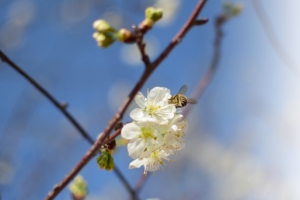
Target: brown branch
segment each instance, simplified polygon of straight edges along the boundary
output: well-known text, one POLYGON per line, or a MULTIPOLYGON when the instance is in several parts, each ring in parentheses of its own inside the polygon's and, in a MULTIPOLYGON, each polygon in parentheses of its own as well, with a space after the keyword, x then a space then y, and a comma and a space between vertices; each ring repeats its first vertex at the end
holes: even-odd
MULTIPOLYGON (((67 103, 63 102, 61 103, 57 100, 45 89, 39 84, 23 70, 18 66, 10 59, 0 50, 0 58, 19 73, 25 78, 33 85, 35 86, 37 90, 38 90, 56 106, 65 116, 75 127, 79 132, 79 133, 91 144, 95 143, 91 136, 87 133, 75 119, 66 109, 67 105, 67 103)), ((114 171, 124 186, 128 191, 131 194, 132 198, 136 196, 135 192, 131 187, 129 183, 125 178, 121 172, 115 164, 115 166, 114 171)), ((120 135, 120 131, 116 131, 117 135, 113 134, 111 138, 115 138, 119 133, 120 135)))
POLYGON ((287 67, 299 77, 300 76, 300 72, 298 66, 299 66, 289 55, 283 46, 280 42, 268 17, 264 9, 259 0, 251 0, 252 4, 255 11, 266 35, 271 45, 277 54, 287 67))
POLYGON ((145 67, 149 67, 150 65, 150 61, 149 57, 146 52, 145 49, 146 45, 143 41, 143 37, 146 32, 141 31, 136 25, 134 25, 132 26, 135 32, 136 36, 136 43, 140 52, 143 63, 144 63, 145 67))
POLYGON ((185 35, 190 29, 190 28, 194 26, 194 22, 196 19, 199 13, 202 9, 204 5, 206 2, 206 0, 200 0, 196 6, 192 13, 187 21, 181 29, 175 36, 171 42, 160 56, 154 61, 152 65, 155 66, 159 65, 168 55, 173 48, 182 40, 185 35))
POLYGON ((200 26, 205 24, 210 20, 207 18, 202 18, 204 19, 199 19, 194 21, 194 25, 196 26, 200 26))
POLYGON ((193 25, 193 23, 206 2, 206 0, 199 0, 195 8, 190 17, 181 29, 175 36, 171 42, 158 58, 152 63, 151 63, 150 67, 147 67, 139 80, 119 110, 115 115, 110 121, 100 137, 97 140, 94 144, 86 153, 83 157, 69 173, 56 185, 54 187, 48 194, 45 199, 49 200, 55 198, 62 190, 76 175, 88 162, 95 154, 98 150, 100 146, 104 144, 104 141, 112 130, 113 128, 123 116, 125 112, 134 98, 137 93, 142 87, 152 73, 158 66, 168 55, 171 51, 182 39, 190 29, 193 25))
MULTIPOLYGON (((213 56, 211 62, 210 66, 201 80, 199 81, 198 85, 191 96, 192 98, 197 99, 202 95, 204 91, 207 87, 216 71, 220 59, 221 43, 223 36, 222 27, 224 24, 228 19, 227 15, 221 14, 216 18, 215 23, 215 35, 213 56)), ((142 173, 136 185, 135 190, 138 195, 140 191, 141 191, 147 180, 148 179, 150 174, 146 176, 142 173)), ((189 113, 192 105, 188 104, 183 111, 182 114, 186 117, 189 113)))

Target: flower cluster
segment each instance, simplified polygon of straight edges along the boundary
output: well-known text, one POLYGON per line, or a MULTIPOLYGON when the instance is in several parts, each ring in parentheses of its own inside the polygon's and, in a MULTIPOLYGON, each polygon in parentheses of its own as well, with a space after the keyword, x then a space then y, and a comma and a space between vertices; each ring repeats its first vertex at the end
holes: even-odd
POLYGON ((165 160, 170 161, 169 156, 175 152, 185 148, 185 142, 184 138, 187 128, 187 123, 180 114, 176 113, 175 105, 168 102, 171 97, 170 90, 162 87, 155 87, 147 94, 147 98, 140 92, 136 95, 135 100, 139 107, 131 111, 130 116, 133 120, 133 122, 125 125, 122 129, 121 136, 129 141, 127 146, 129 155, 131 157, 135 160, 130 163, 129 168, 138 168, 144 165, 144 171, 145 175, 149 171, 156 171, 161 167, 165 160))

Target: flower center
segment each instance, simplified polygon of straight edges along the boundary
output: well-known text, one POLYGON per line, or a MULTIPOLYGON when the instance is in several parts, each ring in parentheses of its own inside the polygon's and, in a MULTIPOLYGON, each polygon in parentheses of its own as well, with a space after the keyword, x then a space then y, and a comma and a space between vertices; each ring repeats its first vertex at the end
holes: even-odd
POLYGON ((151 158, 160 164, 164 164, 163 163, 162 159, 161 159, 158 151, 155 151, 151 153, 151 158))
POLYGON ((156 106, 152 104, 148 105, 145 109, 147 113, 151 116, 154 114, 156 114, 154 113, 162 107, 160 106, 156 106))
POLYGON ((141 132, 140 137, 145 140, 155 138, 153 132, 153 130, 149 127, 141 127, 141 132))

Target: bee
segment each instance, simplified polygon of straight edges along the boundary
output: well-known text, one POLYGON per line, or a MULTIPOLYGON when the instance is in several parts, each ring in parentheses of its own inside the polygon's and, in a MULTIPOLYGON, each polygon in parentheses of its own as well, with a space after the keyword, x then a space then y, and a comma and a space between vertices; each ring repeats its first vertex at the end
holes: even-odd
POLYGON ((178 93, 174 95, 168 100, 170 104, 174 104, 176 108, 181 108, 187 105, 187 103, 193 104, 197 104, 198 103, 197 100, 196 100, 192 98, 187 98, 185 95, 188 89, 188 87, 187 85, 183 85, 178 92, 178 93))

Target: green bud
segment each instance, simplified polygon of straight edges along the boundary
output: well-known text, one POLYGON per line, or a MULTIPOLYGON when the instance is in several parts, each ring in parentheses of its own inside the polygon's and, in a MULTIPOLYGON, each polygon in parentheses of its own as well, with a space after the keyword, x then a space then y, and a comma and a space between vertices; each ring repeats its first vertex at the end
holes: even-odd
POLYGON ((87 184, 85 180, 84 180, 82 176, 78 175, 71 184, 70 183, 69 189, 72 194, 75 200, 76 199, 81 200, 81 199, 83 200, 87 194, 87 184))
POLYGON ((102 169, 106 168, 109 157, 108 154, 110 153, 104 152, 97 158, 97 163, 100 168, 101 169, 102 169))
POLYGON ((114 169, 114 159, 112 155, 110 154, 107 164, 106 168, 104 168, 108 171, 110 171, 114 169))
POLYGON ((144 32, 145 32, 151 29, 154 24, 154 22, 153 21, 148 19, 144 19, 139 25, 139 28, 144 32))
POLYGON ((103 152, 96 160, 98 165, 100 168, 101 169, 107 169, 105 170, 110 171, 114 169, 114 161, 113 157, 110 152, 103 152))
POLYGON ((243 9, 243 5, 241 4, 236 4, 229 2, 225 2, 223 5, 223 9, 225 14, 229 17, 233 17, 238 15, 239 14, 240 14, 243 9))
POLYGON ((145 11, 145 15, 146 19, 151 20, 153 23, 161 19, 163 15, 163 13, 162 9, 159 9, 161 8, 156 9, 152 7, 148 7, 145 11))
POLYGON ((120 42, 123 42, 130 43, 135 41, 135 38, 133 34, 129 30, 125 29, 121 29, 118 31, 117 38, 120 42))
POLYGON ((109 23, 104 20, 103 20, 99 19, 101 20, 96 20, 93 24, 93 28, 95 29, 99 32, 106 33, 106 32, 110 32, 115 33, 116 31, 109 23))
POLYGON ((240 14, 241 13, 243 9, 243 5, 241 4, 237 4, 233 7, 232 12, 232 16, 236 16, 240 14))
POLYGON ((93 35, 93 37, 97 42, 99 46, 105 48, 109 46, 113 43, 115 42, 116 38, 114 34, 105 33, 99 32, 95 32, 93 35))

